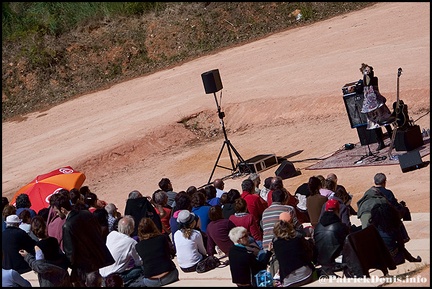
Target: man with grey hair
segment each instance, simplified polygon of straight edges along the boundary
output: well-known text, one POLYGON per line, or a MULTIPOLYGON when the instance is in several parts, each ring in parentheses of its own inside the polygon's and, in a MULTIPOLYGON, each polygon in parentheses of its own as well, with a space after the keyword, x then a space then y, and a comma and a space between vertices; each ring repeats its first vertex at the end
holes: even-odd
POLYGON ((113 230, 113 226, 115 222, 120 216, 120 215, 117 210, 119 210, 118 209, 115 204, 111 203, 108 203, 105 207, 106 212, 107 210, 108 216, 108 232, 110 232, 113 230))
POLYGON ((254 182, 255 186, 255 193, 259 195, 260 195, 261 189, 260 190, 259 186, 261 182, 260 175, 259 173, 251 173, 248 178, 254 182))
POLYGON ((374 177, 374 182, 375 186, 395 209, 399 212, 401 218, 405 220, 411 220, 409 211, 404 201, 399 202, 392 191, 386 188, 387 180, 386 175, 383 173, 377 173, 374 177))
POLYGON ((142 260, 136 250, 137 241, 131 237, 135 227, 135 222, 133 217, 129 215, 125 215, 124 217, 121 217, 118 223, 118 231, 112 230, 107 237, 106 244, 116 263, 99 269, 100 274, 104 278, 110 274, 117 273, 121 276, 125 284, 131 282, 141 275, 142 271, 141 267, 142 263, 142 260))

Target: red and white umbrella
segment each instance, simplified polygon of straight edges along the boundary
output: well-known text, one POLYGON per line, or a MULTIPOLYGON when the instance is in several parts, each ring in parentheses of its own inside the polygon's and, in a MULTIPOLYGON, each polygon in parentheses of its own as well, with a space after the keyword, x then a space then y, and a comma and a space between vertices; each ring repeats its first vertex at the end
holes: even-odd
POLYGON ((21 194, 26 194, 29 196, 31 203, 31 208, 37 212, 41 209, 49 207, 49 198, 63 188, 69 190, 73 188, 80 189, 86 178, 83 172, 75 171, 71 166, 66 166, 57 169, 45 174, 39 175, 29 183, 16 192, 9 204, 15 205, 17 196, 21 194))

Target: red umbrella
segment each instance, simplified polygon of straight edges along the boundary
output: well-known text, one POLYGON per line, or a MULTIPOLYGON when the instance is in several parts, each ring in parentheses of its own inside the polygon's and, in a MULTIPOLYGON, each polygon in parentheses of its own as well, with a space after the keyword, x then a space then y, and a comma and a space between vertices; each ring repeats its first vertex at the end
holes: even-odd
POLYGON ((86 177, 82 172, 76 171, 70 166, 65 166, 45 174, 39 175, 29 183, 16 192, 13 198, 11 199, 10 204, 15 205, 16 197, 23 193, 28 195, 32 204, 31 208, 37 212, 41 209, 49 207, 49 199, 51 195, 56 193, 63 188, 69 190, 73 188, 79 189, 84 182, 86 177))

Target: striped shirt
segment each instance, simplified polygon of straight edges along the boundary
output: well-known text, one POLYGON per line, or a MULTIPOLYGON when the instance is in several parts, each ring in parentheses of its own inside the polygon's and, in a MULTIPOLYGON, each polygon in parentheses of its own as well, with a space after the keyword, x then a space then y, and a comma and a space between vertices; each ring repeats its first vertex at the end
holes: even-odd
POLYGON ((279 219, 279 215, 283 212, 287 212, 291 214, 293 223, 295 228, 298 229, 301 225, 297 219, 296 215, 295 210, 292 206, 287 205, 283 205, 279 202, 273 202, 268 208, 264 210, 262 219, 263 235, 263 248, 267 248, 269 244, 272 240, 274 235, 273 231, 274 225, 279 219))

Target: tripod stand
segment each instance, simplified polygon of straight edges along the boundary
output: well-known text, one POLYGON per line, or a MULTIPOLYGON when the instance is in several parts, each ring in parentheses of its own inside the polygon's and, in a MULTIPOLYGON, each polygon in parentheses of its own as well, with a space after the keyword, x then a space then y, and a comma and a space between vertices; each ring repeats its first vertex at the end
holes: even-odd
MULTIPOLYGON (((214 92, 214 96, 218 111, 218 117, 219 117, 223 132, 224 136, 224 142, 221 148, 214 166, 208 181, 208 185, 211 181, 214 173, 217 166, 218 167, 233 171, 232 172, 231 176, 232 175, 236 174, 237 168, 238 167, 235 163, 233 157, 233 153, 235 154, 238 160, 238 163, 245 163, 244 159, 243 159, 239 153, 232 144, 228 138, 227 135, 223 119, 225 115, 221 110, 220 106, 216 97, 216 93, 214 92), (225 147, 226 146, 230 158, 231 168, 226 167, 224 166, 218 165, 221 155, 225 147)), ((248 168, 248 165, 244 167, 248 168)))

